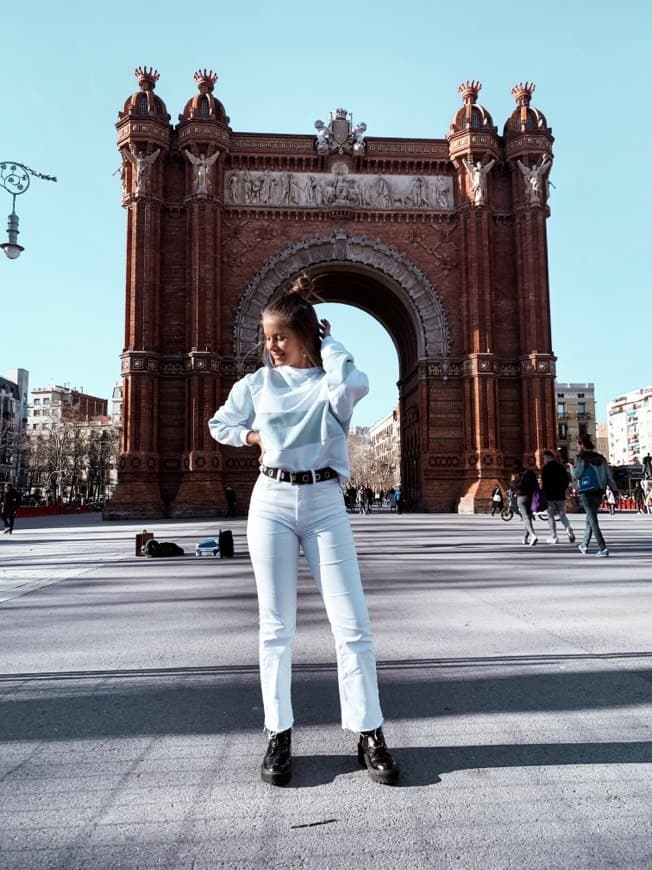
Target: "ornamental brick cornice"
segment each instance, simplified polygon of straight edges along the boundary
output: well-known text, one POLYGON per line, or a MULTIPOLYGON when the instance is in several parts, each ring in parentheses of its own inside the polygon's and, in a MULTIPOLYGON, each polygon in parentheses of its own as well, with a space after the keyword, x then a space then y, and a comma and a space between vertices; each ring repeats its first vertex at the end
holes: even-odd
POLYGON ((160 369, 160 354, 149 351, 128 351, 120 355, 121 363, 121 370, 123 375, 130 374, 157 374, 160 369))
POLYGON ((151 120, 146 121, 128 119, 117 125, 118 131, 118 146, 120 149, 126 145, 131 141, 145 141, 153 143, 165 150, 169 148, 172 130, 169 125, 151 120))
POLYGON ((432 359, 424 360, 419 363, 419 377, 426 379, 440 379, 444 382, 449 379, 468 377, 496 376, 502 378, 520 378, 524 371, 532 375, 554 373, 554 357, 546 356, 537 357, 534 362, 530 357, 517 361, 501 359, 491 354, 486 354, 460 359, 432 359))
POLYGON ((212 144, 221 150, 225 150, 229 147, 230 133, 228 129, 216 122, 210 123, 206 122, 198 123, 195 121, 188 121, 178 126, 177 139, 179 147, 183 147, 192 144, 200 144, 205 145, 212 144))
POLYGON ((221 360, 219 356, 209 351, 202 351, 192 350, 186 354, 185 363, 185 368, 187 372, 210 374, 220 373, 221 368, 221 360))
POLYGON ((236 133, 231 135, 229 145, 229 152, 249 152, 253 153, 268 152, 300 152, 312 156, 314 152, 315 136, 262 136, 258 134, 249 135, 236 133))
POLYGON ((554 140, 551 134, 543 132, 533 134, 520 134, 516 137, 505 142, 505 157, 508 162, 524 156, 533 154, 540 155, 545 153, 552 157, 552 144, 554 140))
POLYGON ((538 354, 534 353, 527 356, 521 357, 519 361, 520 371, 521 375, 527 376, 547 375, 553 377, 556 373, 556 357, 549 354, 538 354))
POLYGON ((459 133, 452 134, 450 138, 450 159, 453 161, 459 161, 462 157, 475 154, 482 155, 487 155, 497 160, 500 155, 500 141, 498 136, 489 132, 475 132, 470 130, 466 130, 459 133))
POLYGON ((367 154, 380 158, 385 155, 394 158, 408 156, 412 158, 425 157, 438 160, 449 160, 449 147, 447 142, 443 140, 409 140, 377 139, 366 137, 366 144, 367 154))

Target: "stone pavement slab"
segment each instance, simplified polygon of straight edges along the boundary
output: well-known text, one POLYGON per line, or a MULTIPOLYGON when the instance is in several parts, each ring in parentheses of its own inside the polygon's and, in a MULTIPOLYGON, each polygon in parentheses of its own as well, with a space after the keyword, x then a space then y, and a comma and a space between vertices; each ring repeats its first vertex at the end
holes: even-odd
POLYGON ((602 518, 612 558, 582 557, 572 545, 522 547, 520 524, 487 517, 376 514, 352 517, 374 630, 387 737, 402 767, 399 787, 376 786, 357 765, 354 736, 340 729, 332 637, 317 593, 304 567, 301 572, 298 632, 294 648, 295 768, 291 785, 278 789, 260 783, 258 767, 265 745, 257 670, 256 601, 242 518, 232 522, 237 556, 232 560, 194 558, 194 542, 218 530, 216 521, 148 523, 159 539, 179 542, 188 555, 173 560, 136 559, 133 539, 143 524, 103 523, 94 515, 63 519, 52 525, 26 520, 0 542, 0 866, 4 868, 592 868, 649 868, 652 864, 652 606, 652 523, 642 514, 602 518))

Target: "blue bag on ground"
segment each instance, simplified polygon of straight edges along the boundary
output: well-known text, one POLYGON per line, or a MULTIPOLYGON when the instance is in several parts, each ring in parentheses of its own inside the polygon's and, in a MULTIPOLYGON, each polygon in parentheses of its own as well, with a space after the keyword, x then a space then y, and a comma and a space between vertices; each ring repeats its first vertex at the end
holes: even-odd
POLYGON ((199 557, 204 556, 216 556, 219 552, 220 548, 219 543, 214 537, 200 541, 196 546, 195 551, 195 555, 199 557))

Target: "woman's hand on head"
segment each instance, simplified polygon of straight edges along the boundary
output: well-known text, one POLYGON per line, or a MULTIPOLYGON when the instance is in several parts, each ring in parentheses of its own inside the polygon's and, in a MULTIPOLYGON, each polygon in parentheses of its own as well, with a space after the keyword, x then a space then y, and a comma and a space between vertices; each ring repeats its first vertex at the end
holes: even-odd
POLYGON ((331 325, 329 321, 325 318, 320 320, 319 327, 320 338, 323 339, 331 335, 331 325))

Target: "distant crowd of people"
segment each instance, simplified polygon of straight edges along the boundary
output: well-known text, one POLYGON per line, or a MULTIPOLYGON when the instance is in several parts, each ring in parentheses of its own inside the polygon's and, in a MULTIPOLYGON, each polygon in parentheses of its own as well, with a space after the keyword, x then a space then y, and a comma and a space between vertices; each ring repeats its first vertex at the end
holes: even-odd
MULTIPOLYGON (((576 537, 566 510, 566 499, 574 495, 585 516, 585 525, 582 540, 578 545, 579 552, 585 555, 589 554, 592 539, 597 546, 596 557, 609 557, 609 551, 598 520, 598 512, 604 504, 612 516, 619 502, 619 491, 611 469, 605 457, 597 451, 589 434, 583 434, 579 437, 576 464, 564 465, 550 449, 543 452, 543 463, 539 479, 532 468, 526 468, 519 462, 514 465, 506 495, 507 503, 520 517, 524 525, 523 545, 535 546, 539 540, 533 525, 534 515, 545 511, 549 532, 546 543, 559 544, 557 522, 564 529, 570 543, 575 543, 576 537)), ((636 482, 633 494, 636 510, 640 513, 652 513, 652 475, 646 473, 642 482, 636 482)), ((497 480, 491 495, 491 516, 504 510, 505 501, 500 484, 497 480)), ((644 463, 645 473, 652 469, 652 462, 644 463)))
POLYGON ((401 487, 391 487, 387 490, 379 489, 375 490, 368 484, 357 484, 350 482, 343 488, 343 496, 347 511, 351 513, 371 514, 374 506, 378 509, 388 507, 391 512, 403 513, 406 509, 406 502, 404 493, 401 487))

